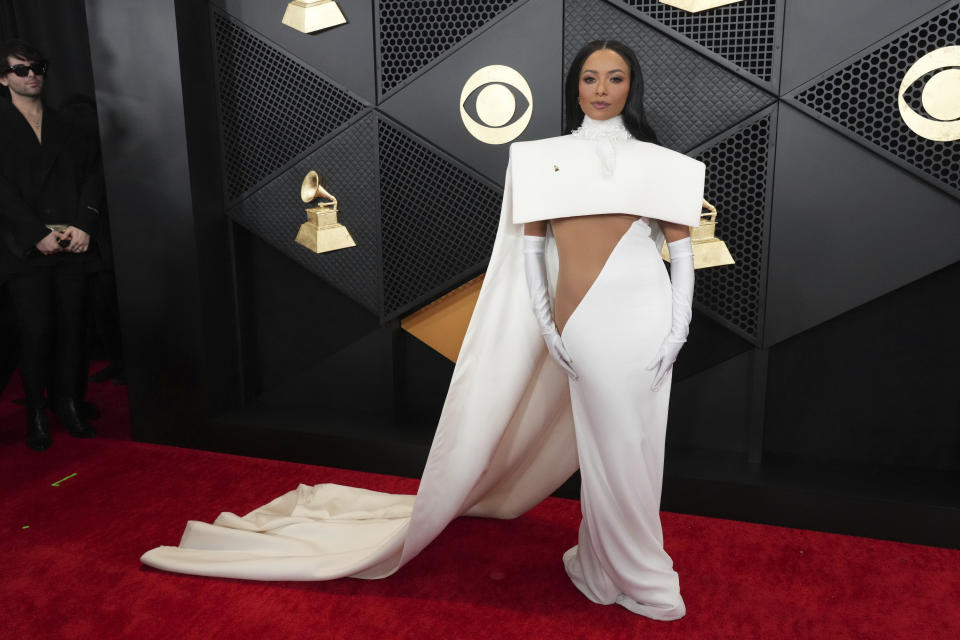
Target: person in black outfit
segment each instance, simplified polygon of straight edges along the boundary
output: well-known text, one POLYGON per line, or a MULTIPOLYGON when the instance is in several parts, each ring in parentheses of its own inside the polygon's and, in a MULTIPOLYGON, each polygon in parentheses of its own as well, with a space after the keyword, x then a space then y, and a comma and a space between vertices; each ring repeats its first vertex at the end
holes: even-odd
POLYGON ((0 47, 0 83, 10 90, 10 102, 0 100, 0 280, 5 280, 16 313, 20 336, 20 368, 27 399, 27 447, 40 451, 50 447, 51 440, 45 413, 45 389, 62 423, 74 437, 93 437, 96 433, 77 413, 77 376, 81 355, 85 269, 96 256, 91 249, 91 236, 96 230, 103 193, 98 141, 88 127, 76 126, 71 116, 57 112, 41 100, 47 65, 42 54, 24 41, 13 40, 0 47))

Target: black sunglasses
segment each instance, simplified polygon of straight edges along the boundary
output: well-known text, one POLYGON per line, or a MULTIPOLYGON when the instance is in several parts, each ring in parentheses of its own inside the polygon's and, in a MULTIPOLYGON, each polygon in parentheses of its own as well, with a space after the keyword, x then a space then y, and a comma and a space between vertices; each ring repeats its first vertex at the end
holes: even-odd
POLYGON ((28 65, 26 64, 20 64, 14 65, 3 70, 4 75, 5 74, 11 71, 20 77, 28 77, 30 70, 37 76, 41 76, 45 74, 48 62, 44 61, 39 62, 35 62, 28 65))

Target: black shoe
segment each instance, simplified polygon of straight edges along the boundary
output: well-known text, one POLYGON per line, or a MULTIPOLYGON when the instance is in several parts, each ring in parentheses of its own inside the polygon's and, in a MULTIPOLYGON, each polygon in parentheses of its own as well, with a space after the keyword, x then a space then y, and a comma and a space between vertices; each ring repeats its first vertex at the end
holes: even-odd
POLYGON ((41 408, 28 408, 26 414, 27 431, 26 434, 26 444, 28 448, 37 451, 43 451, 49 448, 52 442, 47 423, 45 409, 41 408))
POLYGON ((96 436, 95 430, 81 418, 78 412, 77 407, 73 399, 59 399, 56 403, 56 411, 61 423, 73 437, 84 438, 92 438, 96 436))

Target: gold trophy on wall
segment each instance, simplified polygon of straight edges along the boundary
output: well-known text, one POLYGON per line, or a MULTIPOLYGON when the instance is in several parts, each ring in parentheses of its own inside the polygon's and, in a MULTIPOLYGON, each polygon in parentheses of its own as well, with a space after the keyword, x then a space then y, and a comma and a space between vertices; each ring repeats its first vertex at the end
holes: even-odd
MULTIPOLYGON (((694 256, 694 269, 700 269, 726 265, 735 263, 727 246, 722 240, 715 237, 717 213, 716 207, 703 199, 703 207, 706 211, 702 213, 699 227, 690 227, 691 235, 691 240, 694 256)), ((665 261, 670 262, 668 246, 664 242, 661 252, 661 256, 665 261)))
POLYGON ((348 230, 337 219, 338 212, 337 199, 322 186, 319 174, 311 169, 302 182, 300 195, 303 202, 308 204, 321 197, 328 201, 319 203, 314 207, 306 207, 307 221, 301 225, 296 238, 296 242, 316 253, 322 253, 357 245, 348 230))

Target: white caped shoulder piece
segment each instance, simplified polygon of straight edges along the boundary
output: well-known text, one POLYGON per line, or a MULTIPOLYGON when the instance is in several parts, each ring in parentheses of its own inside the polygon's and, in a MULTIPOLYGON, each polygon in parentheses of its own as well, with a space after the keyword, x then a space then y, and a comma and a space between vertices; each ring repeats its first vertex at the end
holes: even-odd
POLYGON ((624 213, 692 226, 699 226, 706 166, 702 162, 655 144, 609 136, 597 138, 574 134, 538 140, 513 143, 510 148, 510 165, 513 176, 513 222, 518 224, 542 220, 597 214, 624 213))

